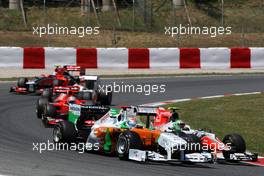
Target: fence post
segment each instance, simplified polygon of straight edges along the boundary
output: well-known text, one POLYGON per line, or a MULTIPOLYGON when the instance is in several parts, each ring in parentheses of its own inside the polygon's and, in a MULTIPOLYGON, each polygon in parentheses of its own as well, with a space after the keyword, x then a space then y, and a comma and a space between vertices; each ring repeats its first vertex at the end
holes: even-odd
POLYGON ((113 2, 110 0, 102 0, 102 11, 113 11, 114 9, 113 2))
MULTIPOLYGON (((44 21, 46 22, 44 22, 47 27, 48 21, 47 15, 46 4, 46 0, 43 0, 43 5, 44 17, 44 21)), ((50 36, 48 30, 47 32, 48 46, 49 48, 50 46, 50 36)))
POLYGON ((19 10, 20 6, 20 0, 9 0, 9 9, 12 9, 19 10))
POLYGON ((133 0, 133 33, 135 30, 135 0, 133 0))
POLYGON ((221 25, 224 26, 224 0, 221 0, 221 25))
POLYGON ((153 2, 154 1, 150 0, 150 10, 149 19, 150 17, 149 22, 149 28, 152 29, 153 23, 153 2))

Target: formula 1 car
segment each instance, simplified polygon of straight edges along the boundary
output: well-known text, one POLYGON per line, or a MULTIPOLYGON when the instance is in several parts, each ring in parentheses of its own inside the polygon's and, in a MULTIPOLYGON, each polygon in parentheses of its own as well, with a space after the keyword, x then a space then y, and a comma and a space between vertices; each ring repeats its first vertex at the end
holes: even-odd
MULTIPOLYGON (((37 101, 36 109, 37 117, 42 120, 43 123, 45 127, 48 127, 54 125, 59 121, 67 118, 69 110, 69 103, 84 104, 89 100, 89 98, 80 95, 85 95, 81 92, 79 92, 74 95, 73 93, 75 89, 74 88, 76 87, 68 87, 68 91, 64 93, 55 94, 51 97, 49 97, 41 96, 37 101)), ((57 88, 53 90, 56 92, 57 91, 62 92, 62 91, 61 89, 57 88)), ((44 95, 46 95, 45 92, 47 91, 51 91, 49 90, 51 89, 43 91, 44 95)), ((64 91, 66 91, 66 87, 64 87, 63 90, 64 91)))
POLYGON ((76 85, 72 86, 61 87, 55 87, 52 89, 45 89, 42 94, 42 96, 38 99, 37 103, 36 108, 37 117, 41 119, 46 127, 47 127, 51 126, 55 124, 59 121, 66 118, 68 114, 69 110, 69 103, 83 104, 98 105, 110 105, 111 101, 111 99, 109 103, 109 96, 113 95, 109 94, 105 96, 104 92, 98 92, 91 90, 89 90, 80 85, 76 85), (107 104, 102 104, 105 103, 107 104))
POLYGON ((235 133, 226 135, 222 141, 213 133, 209 129, 209 132, 205 130, 201 129, 197 130, 193 129, 188 125, 179 119, 179 115, 177 112, 178 108, 172 107, 168 108, 172 111, 170 118, 168 115, 162 116, 164 118, 163 122, 167 121, 164 119, 169 118, 168 123, 164 123, 158 127, 160 131, 166 132, 170 132, 176 134, 181 137, 184 136, 195 136, 199 142, 201 147, 206 151, 210 152, 214 154, 216 159, 224 160, 229 161, 253 161, 253 162, 258 160, 258 153, 252 153, 246 150, 246 145, 245 141, 241 135, 235 133))
MULTIPOLYGON (((253 162, 258 160, 258 154, 256 153, 252 153, 248 151, 246 151, 246 145, 245 141, 241 135, 235 133, 226 135, 223 139, 222 142, 219 138, 218 139, 214 133, 205 131, 206 130, 197 130, 191 129, 189 125, 185 125, 185 123, 181 124, 182 128, 182 129, 178 135, 181 136, 189 135, 196 136, 201 145, 201 147, 205 150, 209 152, 212 152, 216 157, 216 159, 224 160, 229 161, 253 161, 253 162)), ((161 130, 166 132, 171 131, 172 133, 176 133, 172 127, 174 122, 171 122, 163 126, 161 130)))
POLYGON ((27 93, 41 93, 44 89, 48 88, 52 88, 55 86, 64 86, 73 85, 77 83, 79 83, 80 79, 79 77, 85 74, 85 70, 80 68, 79 66, 65 66, 61 67, 57 66, 55 69, 55 74, 53 75, 41 75, 40 77, 36 77, 33 79, 29 81, 28 78, 19 78, 17 82, 17 86, 13 87, 10 88, 10 92, 22 93, 26 94, 27 93), (74 72, 79 74, 79 76, 73 76, 74 72))
MULTIPOLYGON (((192 135, 183 137, 180 137, 172 133, 162 132, 161 130, 155 129, 154 125, 157 114, 157 108, 149 107, 123 107, 122 110, 111 109, 109 112, 97 121, 93 125, 87 139, 87 144, 97 145, 100 152, 111 154, 117 154, 120 159, 129 159, 139 161, 153 160, 154 161, 178 161, 201 162, 212 162, 213 158, 212 153, 200 150, 188 150, 188 149, 180 151, 179 147, 184 144, 197 144, 197 137, 192 135)), ((54 129, 53 138, 55 143, 64 142, 72 142, 77 137, 76 126, 76 122, 69 123, 65 121, 61 121, 54 129), (71 131, 65 130, 66 122, 69 127, 68 127, 71 131)), ((73 114, 82 115, 73 109, 71 109, 73 114)))

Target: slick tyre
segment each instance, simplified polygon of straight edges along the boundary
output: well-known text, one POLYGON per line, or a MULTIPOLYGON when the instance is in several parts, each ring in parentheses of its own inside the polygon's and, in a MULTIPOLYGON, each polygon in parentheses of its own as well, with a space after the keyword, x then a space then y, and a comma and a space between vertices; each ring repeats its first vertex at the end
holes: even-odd
POLYGON ((87 100, 87 101, 92 99, 91 93, 89 92, 78 92, 77 97, 79 100, 87 100))
POLYGON ((129 154, 129 149, 142 149, 143 145, 141 140, 138 134, 132 132, 126 131, 128 132, 121 133, 118 139, 116 147, 117 154, 119 158, 119 159, 124 160, 128 160, 129 154))
POLYGON ((37 101, 36 108, 37 118, 41 119, 44 112, 45 107, 48 103, 49 102, 47 98, 40 97, 37 101))
POLYGON ((55 107, 51 104, 47 103, 45 106, 44 111, 42 117, 42 122, 44 126, 44 127, 49 128, 53 126, 49 123, 48 117, 52 118, 56 118, 57 115, 55 107))
POLYGON ((57 114, 56 112, 56 108, 51 104, 47 103, 49 104, 46 104, 45 116, 47 117, 56 118, 57 114))
POLYGON ((53 130, 53 141, 56 143, 70 143, 75 141, 77 134, 77 132, 73 123, 66 121, 62 121, 55 125, 55 126, 53 130))
POLYGON ((42 93, 41 97, 46 98, 50 101, 52 100, 53 93, 52 89, 44 89, 44 91, 42 93))
POLYGON ((98 99, 101 105, 111 105, 112 101, 112 92, 108 93, 104 92, 99 92, 98 95, 98 99))
POLYGON ((21 87, 25 88, 26 86, 27 81, 28 83, 28 79, 26 78, 19 78, 17 82, 17 86, 20 87, 21 87))
POLYGON ((228 142, 231 148, 231 150, 229 151, 223 151, 223 155, 226 160, 230 160, 231 158, 230 159, 230 154, 235 153, 244 153, 246 150, 246 145, 245 141, 241 135, 237 134, 229 134, 227 135, 223 138, 223 142, 224 144, 228 144, 228 142))
POLYGON ((60 80, 55 79, 54 81, 53 79, 53 87, 60 86, 64 85, 62 84, 64 83, 60 80))

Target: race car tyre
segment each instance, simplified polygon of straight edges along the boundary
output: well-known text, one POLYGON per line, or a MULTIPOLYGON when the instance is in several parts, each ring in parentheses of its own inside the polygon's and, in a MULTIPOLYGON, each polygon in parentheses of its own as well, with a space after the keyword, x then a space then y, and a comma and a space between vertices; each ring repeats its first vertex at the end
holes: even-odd
POLYGON ((61 80, 59 80, 55 79, 54 81, 53 79, 53 87, 58 86, 62 86, 63 84, 61 80))
POLYGON ((141 140, 138 134, 133 132, 127 131, 125 132, 120 134, 120 135, 117 142, 116 149, 119 159, 124 160, 128 160, 129 154, 129 149, 142 149, 143 145, 141 140))
POLYGON ((47 118, 55 118, 56 116, 56 110, 54 106, 48 103, 45 105, 44 111, 42 117, 42 122, 45 128, 49 128, 53 126, 53 124, 52 126, 49 122, 49 119, 47 118))
POLYGON ((91 94, 90 92, 78 92, 77 97, 77 99, 82 100, 91 100, 92 99, 91 94))
POLYGON ((101 105, 111 105, 112 101, 112 92, 108 93, 104 92, 99 92, 98 95, 98 100, 96 101, 99 101, 101 105))
POLYGON ((241 136, 238 134, 230 134, 226 135, 223 139, 223 143, 225 144, 228 144, 229 142, 231 149, 232 150, 227 151, 223 151, 223 155, 226 160, 230 160, 231 158, 230 159, 230 154, 235 153, 244 153, 246 150, 246 145, 245 141, 242 136, 241 136))
POLYGON ((52 89, 44 89, 44 91, 42 93, 41 97, 46 98, 50 101, 51 101, 53 93, 52 89))
POLYGON ((17 84, 18 87, 26 87, 26 82, 27 84, 28 80, 27 78, 19 78, 17 84))
POLYGON ((37 118, 41 119, 44 112, 44 110, 47 103, 48 105, 48 101, 49 102, 47 98, 40 97, 37 101, 36 109, 37 117, 37 118))
POLYGON ((74 142, 76 138, 77 134, 77 132, 74 126, 74 124, 68 121, 61 121, 54 127, 53 132, 53 140, 55 143, 59 143, 68 142, 66 143, 74 142))
POLYGON ((10 92, 15 92, 15 91, 14 87, 10 87, 9 93, 10 92))
POLYGON ((83 95, 82 99, 83 98, 82 100, 91 100, 91 93, 89 92, 83 92, 82 96, 83 95))
POLYGON ((55 118, 57 114, 56 112, 56 108, 51 104, 47 103, 45 107, 46 108, 45 111, 45 116, 48 117, 55 118))

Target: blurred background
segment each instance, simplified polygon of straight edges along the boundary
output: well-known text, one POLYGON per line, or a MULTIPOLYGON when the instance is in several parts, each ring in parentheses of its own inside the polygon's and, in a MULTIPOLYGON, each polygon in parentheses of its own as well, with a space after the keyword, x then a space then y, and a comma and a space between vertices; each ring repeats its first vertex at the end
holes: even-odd
POLYGON ((78 47, 182 47, 264 47, 264 0, 178 0, 0 0, 0 46, 23 46, 78 47), (215 38, 205 35, 179 35, 173 38, 165 34, 165 26, 179 26, 179 24, 193 26, 206 27, 217 26, 232 27, 232 35, 220 35, 215 38), (81 38, 76 35, 46 35, 42 37, 33 34, 32 27, 41 26, 48 26, 46 24, 62 26, 74 27, 85 26, 100 26, 100 35, 89 35, 81 38))

